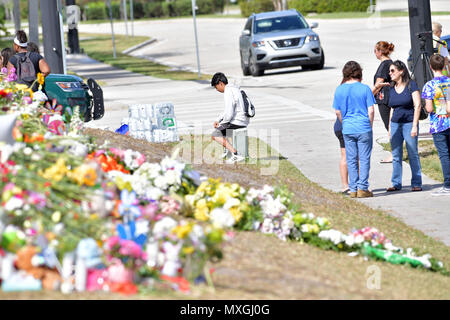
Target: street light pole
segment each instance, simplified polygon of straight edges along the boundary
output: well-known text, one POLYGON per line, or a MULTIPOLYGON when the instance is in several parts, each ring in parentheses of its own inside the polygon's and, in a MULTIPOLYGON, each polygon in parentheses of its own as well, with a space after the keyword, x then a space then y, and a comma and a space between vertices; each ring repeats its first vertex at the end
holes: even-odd
POLYGON ((128 31, 127 18, 128 14, 127 13, 127 1, 125 0, 122 1, 123 5, 124 20, 126 32, 126 36, 128 37, 128 31))
POLYGON ((58 15, 57 0, 40 0, 40 5, 42 29, 44 49, 44 55, 46 60, 50 67, 52 73, 60 74, 64 73, 63 54, 61 39, 60 19, 58 15))
POLYGON ((433 53, 432 32, 431 15, 430 0, 408 0, 409 19, 410 31, 410 36, 412 52, 414 70, 411 70, 415 76, 416 82, 421 89, 427 81, 431 80, 428 70, 429 67, 424 55, 425 54, 430 58, 433 53))
POLYGON ((20 8, 20 0, 14 0, 13 3, 13 15, 15 30, 16 32, 21 29, 21 25, 20 8))
POLYGON ((58 12, 60 29, 61 49, 62 55, 63 69, 63 73, 67 75, 66 60, 66 54, 65 45, 64 32, 63 13, 62 3, 61 0, 57 0, 57 8, 58 12))
POLYGON ((134 24, 133 26, 134 20, 134 15, 133 0, 130 0, 130 13, 131 29, 131 34, 133 38, 134 36, 134 24))
POLYGON ((116 53, 115 38, 114 34, 113 21, 112 9, 111 0, 108 1, 109 11, 111 27, 112 42, 113 46, 113 57, 115 60, 117 56, 116 53))
POLYGON ((30 41, 36 43, 39 47, 39 5, 38 1, 28 1, 28 9, 29 13, 28 17, 29 27, 29 39, 30 41))
POLYGON ((193 15, 194 31, 195 36, 196 52, 197 58, 198 72, 198 76, 199 80, 201 78, 200 67, 200 60, 199 56, 198 39, 197 35, 196 18, 196 4, 195 0, 192 0, 192 11, 193 15))

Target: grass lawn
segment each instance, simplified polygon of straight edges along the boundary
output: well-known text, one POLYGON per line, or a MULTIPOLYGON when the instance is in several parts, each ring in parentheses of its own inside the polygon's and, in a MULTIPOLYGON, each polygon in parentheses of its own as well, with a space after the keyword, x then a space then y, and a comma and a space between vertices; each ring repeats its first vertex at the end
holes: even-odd
MULTIPOLYGON (((432 140, 419 140, 419 154, 421 165, 422 172, 429 177, 435 180, 442 182, 444 181, 443 174, 440 162, 437 151, 432 140)), ((406 147, 404 144, 403 155, 403 160, 409 162, 406 147)), ((391 151, 390 144, 381 143, 385 151, 391 151)))
MULTIPOLYGON (((198 74, 194 72, 175 70, 168 66, 163 65, 144 59, 135 57, 121 53, 122 51, 141 43, 149 39, 149 37, 139 36, 131 37, 127 37, 123 35, 115 35, 115 41, 117 56, 116 60, 113 57, 113 45, 110 35, 100 34, 80 34, 80 41, 80 46, 88 56, 99 61, 109 64, 115 67, 150 76, 175 80, 198 80, 198 74)), ((201 74, 201 80, 209 80, 211 75, 201 74)))
MULTIPOLYGON (((337 12, 335 13, 325 13, 317 14, 313 13, 306 15, 307 18, 316 19, 338 19, 361 18, 368 18, 373 15, 372 13, 362 12, 337 12)), ((409 13, 406 11, 384 11, 380 13, 380 17, 398 17, 409 16, 409 13)), ((432 16, 446 15, 450 15, 450 11, 448 12, 432 12, 432 16)))

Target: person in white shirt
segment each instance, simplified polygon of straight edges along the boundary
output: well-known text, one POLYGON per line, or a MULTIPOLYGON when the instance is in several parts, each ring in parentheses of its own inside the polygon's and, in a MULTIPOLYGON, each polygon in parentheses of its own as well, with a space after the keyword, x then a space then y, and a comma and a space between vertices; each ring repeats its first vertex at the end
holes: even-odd
POLYGON ((225 158, 231 154, 231 158, 227 159, 227 163, 234 163, 239 161, 243 161, 245 157, 238 155, 236 150, 228 140, 227 137, 229 137, 234 129, 238 129, 247 127, 249 123, 249 119, 244 112, 244 102, 239 88, 235 86, 229 85, 226 77, 223 73, 219 72, 213 75, 211 82, 211 86, 216 88, 217 92, 224 93, 225 110, 214 123, 214 130, 212 134, 212 139, 219 143, 225 148, 222 158, 225 158))
POLYGON ((449 76, 450 74, 450 65, 449 61, 450 57, 448 49, 448 45, 445 41, 441 40, 442 30, 442 26, 441 24, 437 22, 433 22, 432 25, 433 39, 436 41, 433 41, 433 47, 438 51, 434 51, 444 57, 445 59, 444 75, 449 76))

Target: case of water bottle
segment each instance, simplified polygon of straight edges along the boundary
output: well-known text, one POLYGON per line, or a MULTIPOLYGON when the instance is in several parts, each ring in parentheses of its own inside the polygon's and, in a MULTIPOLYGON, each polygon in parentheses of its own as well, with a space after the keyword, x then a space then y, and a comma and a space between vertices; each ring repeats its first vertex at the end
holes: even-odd
POLYGON ((135 138, 144 139, 150 142, 170 142, 179 141, 173 103, 167 103, 147 104, 134 104, 129 106, 128 117, 122 120, 122 124, 128 124, 129 128, 129 135, 135 138))

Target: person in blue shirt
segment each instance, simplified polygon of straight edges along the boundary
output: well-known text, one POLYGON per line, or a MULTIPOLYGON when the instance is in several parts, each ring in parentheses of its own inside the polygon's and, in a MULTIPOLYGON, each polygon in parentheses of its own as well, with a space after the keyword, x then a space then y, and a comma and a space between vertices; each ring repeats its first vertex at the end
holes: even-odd
POLYGON ((348 61, 343 68, 343 79, 341 85, 336 89, 333 104, 337 117, 342 123, 343 128, 342 131, 344 138, 349 179, 350 198, 361 198, 372 197, 373 193, 369 189, 369 176, 371 155, 373 143, 373 134, 372 130, 374 117, 374 108, 375 100, 371 88, 366 85, 361 83, 362 77, 362 68, 356 61, 348 61))
POLYGON ((419 88, 415 82, 411 79, 406 65, 401 60, 397 60, 390 65, 389 70, 390 76, 393 84, 390 88, 388 105, 391 109, 390 115, 389 132, 393 158, 392 186, 386 189, 388 192, 397 191, 402 189, 403 142, 405 141, 412 175, 411 182, 411 191, 422 191, 422 186, 421 167, 418 150, 418 141, 419 121, 421 104, 419 88))

